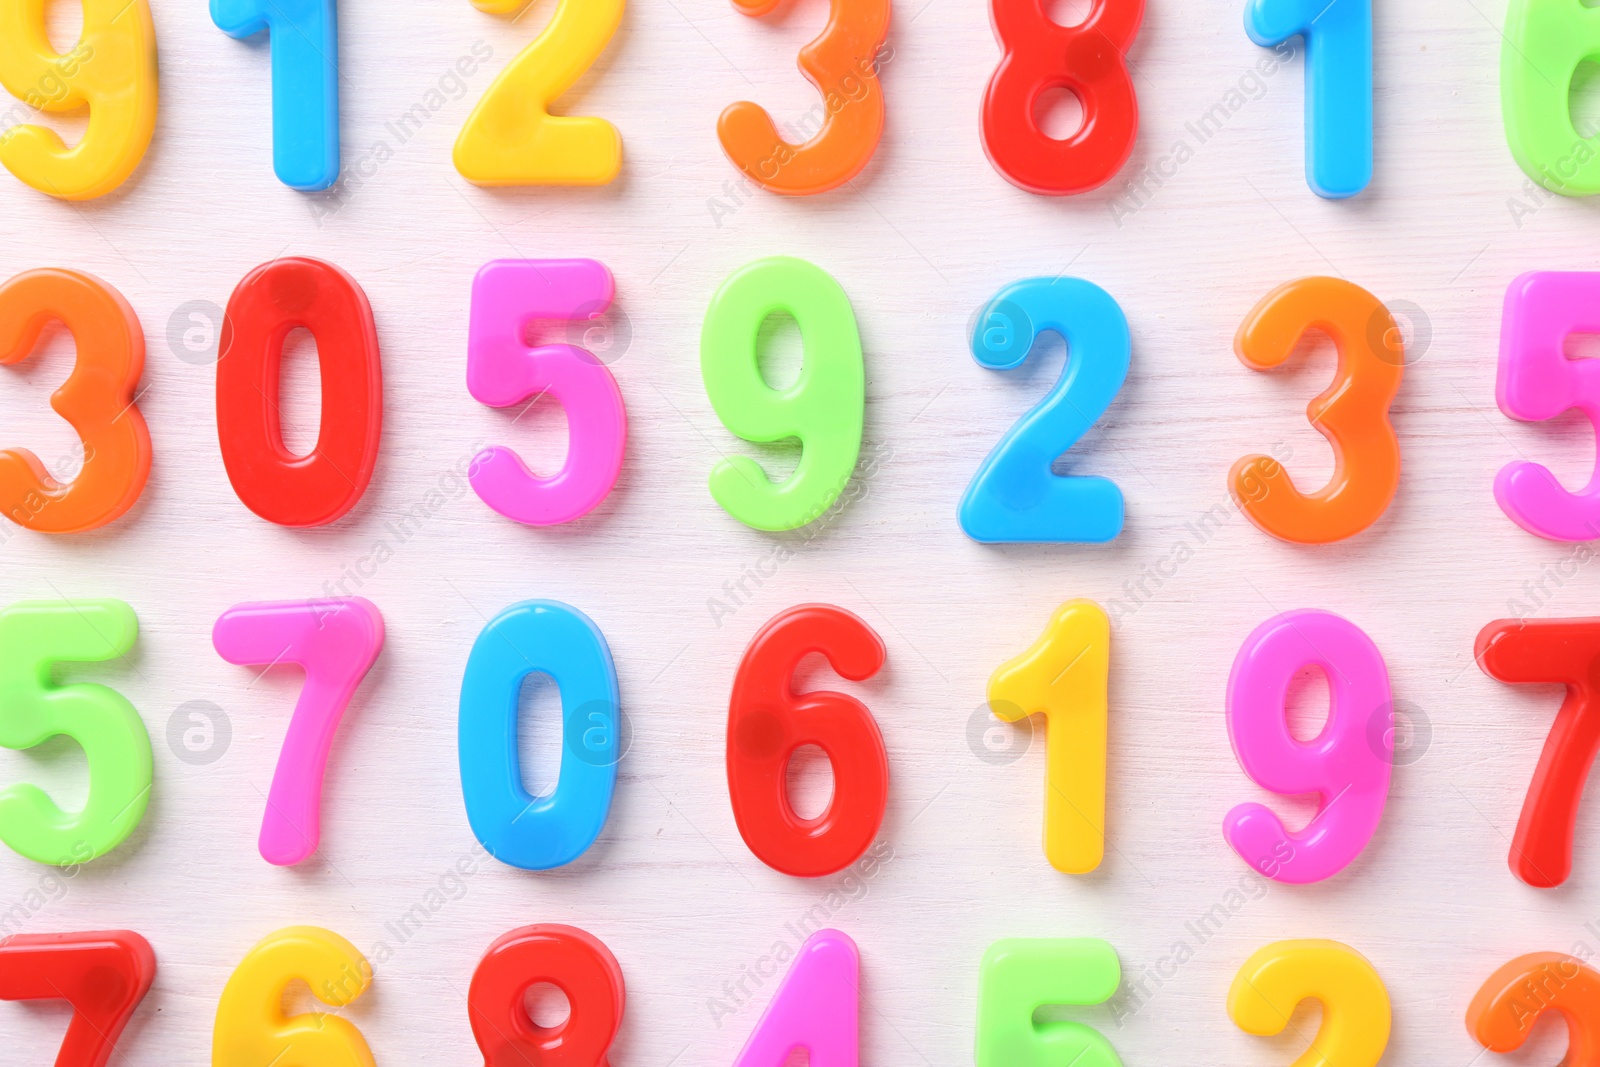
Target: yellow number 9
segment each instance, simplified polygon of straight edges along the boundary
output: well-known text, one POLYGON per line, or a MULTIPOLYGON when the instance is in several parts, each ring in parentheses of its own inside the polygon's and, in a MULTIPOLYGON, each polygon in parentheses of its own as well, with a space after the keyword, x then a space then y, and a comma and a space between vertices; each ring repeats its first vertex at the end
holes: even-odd
POLYGON ((371 983, 371 967, 359 951, 343 937, 318 927, 296 926, 277 931, 260 942, 241 961, 223 990, 214 1025, 212 1067, 237 1067, 241 1064, 270 1064, 274 1067, 374 1067, 374 1059, 363 1036, 353 1024, 335 1015, 313 1012, 290 1016, 283 1011, 284 988, 293 980, 303 980, 319 1000, 341 1009, 361 996, 371 983))
POLYGON ((88 129, 77 144, 69 149, 55 131, 38 125, 15 125, 0 133, 0 164, 36 190, 67 200, 92 199, 117 188, 139 165, 153 134, 157 108, 157 53, 154 28, 147 0, 83 0, 83 32, 76 46, 65 55, 57 53, 45 34, 45 0, 0 0, 0 82, 9 93, 36 109, 55 114, 89 107, 88 129))

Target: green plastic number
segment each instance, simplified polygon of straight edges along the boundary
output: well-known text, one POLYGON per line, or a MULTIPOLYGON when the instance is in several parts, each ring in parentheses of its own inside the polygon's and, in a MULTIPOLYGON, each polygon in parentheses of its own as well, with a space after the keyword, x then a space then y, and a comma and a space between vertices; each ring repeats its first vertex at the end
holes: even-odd
POLYGON ((1577 67, 1586 60, 1600 60, 1600 11, 1577 0, 1510 0, 1504 28, 1500 75, 1503 119, 1511 152, 1524 173, 1552 192, 1568 196, 1589 196, 1600 192, 1600 138, 1583 136, 1575 128, 1571 113, 1570 90, 1577 67))
POLYGON ((1122 1067, 1118 1055, 1103 1035, 1087 1024, 1070 1021, 1052 1021, 1040 1026, 1033 1021, 1035 1010, 1046 1005, 1096 1005, 1109 999, 1120 985, 1120 963, 1113 947, 1099 938, 1068 939, 1008 939, 995 942, 986 951, 981 964, 976 1044, 976 1066, 986 1067, 1122 1067))
POLYGON ((38 862, 63 866, 85 862, 114 849, 138 826, 146 807, 152 780, 152 753, 147 729, 134 707, 119 692, 95 683, 56 684, 52 675, 56 662, 97 662, 123 656, 132 648, 138 625, 131 607, 117 599, 77 601, 24 601, 0 609, 0 746, 25 750, 61 734, 76 740, 87 757, 89 780, 88 800, 80 812, 65 812, 34 784, 15 784, 0 792, 0 840, 16 852, 38 862))
POLYGON ((709 488, 717 503, 733 517, 754 528, 769 531, 796 529, 822 517, 847 485, 859 457, 864 421, 864 366, 856 321, 847 296, 830 274, 804 260, 772 256, 746 265, 727 279, 710 302, 701 334, 701 368, 706 390, 718 417, 732 433, 751 442, 772 442, 796 436, 802 443, 802 454, 793 476, 775 486, 756 462, 745 455, 723 459, 710 473, 709 488), (765 383, 758 367, 757 338, 764 320, 782 310, 797 322, 803 342, 803 365, 795 382, 785 390, 774 390, 765 383))

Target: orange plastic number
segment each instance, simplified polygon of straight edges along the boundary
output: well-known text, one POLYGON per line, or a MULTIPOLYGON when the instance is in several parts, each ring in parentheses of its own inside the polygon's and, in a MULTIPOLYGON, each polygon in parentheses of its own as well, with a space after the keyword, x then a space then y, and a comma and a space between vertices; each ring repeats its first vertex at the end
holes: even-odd
MULTIPOLYGON (((823 95, 823 120, 816 134, 799 146, 783 139, 767 110, 752 101, 740 101, 727 107, 718 120, 718 135, 726 155, 755 183, 772 192, 791 195, 824 193, 846 182, 862 170, 877 147, 884 126, 885 106, 878 76, 879 54, 887 35, 890 18, 890 0, 831 0, 830 18, 823 32, 799 52, 798 67, 823 95)), ((772 12, 783 0, 733 0, 735 7, 746 16, 759 17, 772 12)))
POLYGON ((1262 530, 1285 541, 1312 544, 1336 542, 1362 532, 1382 515, 1396 492, 1400 474, 1400 447, 1389 417, 1389 408, 1400 387, 1404 363, 1401 336, 1388 309, 1369 292, 1345 280, 1313 276, 1286 283, 1264 297, 1241 324, 1235 339, 1236 355, 1250 369, 1265 370, 1284 364, 1307 329, 1323 330, 1335 344, 1339 359, 1334 382, 1306 407, 1310 423, 1331 442, 1336 464, 1328 485, 1310 495, 1300 492, 1278 461, 1261 454, 1242 457, 1230 471, 1230 493, 1249 519, 1262 530))
POLYGON ((41 532, 68 533, 94 529, 117 518, 134 504, 146 483, 151 461, 151 443, 134 395, 144 363, 144 339, 135 312, 117 290, 85 273, 59 269, 36 269, 19 274, 0 286, 0 364, 20 363, 32 353, 47 322, 58 319, 71 331, 78 351, 73 371, 51 398, 51 407, 74 427, 83 441, 83 460, 80 474, 70 482, 58 483, 34 453, 22 447, 0 451, 0 509, 17 524, 41 532))
POLYGON ((1566 1022, 1569 1033, 1567 1054, 1561 1062, 1568 1067, 1597 1067, 1600 1063, 1600 974, 1573 957, 1557 952, 1533 952, 1509 961, 1490 976, 1471 1001, 1466 1014, 1467 1029, 1483 1048, 1500 1053, 1513 1052, 1523 1045, 1537 1020, 1548 1011, 1558 1012, 1566 1022))

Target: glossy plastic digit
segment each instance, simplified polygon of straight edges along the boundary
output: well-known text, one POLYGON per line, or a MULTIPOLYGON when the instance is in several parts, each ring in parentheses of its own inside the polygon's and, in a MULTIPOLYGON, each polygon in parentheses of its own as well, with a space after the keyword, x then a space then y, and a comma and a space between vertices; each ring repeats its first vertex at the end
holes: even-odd
POLYGON ((1381 821, 1391 780, 1393 702, 1384 658, 1368 636, 1346 619, 1326 611, 1298 610, 1273 616, 1251 632, 1234 660, 1227 692, 1227 722, 1232 745, 1243 770, 1260 787, 1282 795, 1318 794, 1318 811, 1301 831, 1289 832, 1281 818, 1261 803, 1245 803, 1232 808, 1224 821, 1224 835, 1232 847, 1254 870, 1281 883, 1304 884, 1323 880, 1343 870, 1365 848, 1381 821), (1331 704, 1325 725, 1314 739, 1302 743, 1291 734, 1284 705, 1289 683, 1307 665, 1319 668, 1327 680, 1331 704))
POLYGON ((1545 888, 1563 884, 1571 873, 1577 820, 1583 791, 1600 746, 1600 618, 1496 620, 1480 630, 1475 645, 1475 660, 1488 676, 1510 684, 1564 684, 1566 694, 1550 730, 1531 781, 1512 842, 1509 861, 1513 874, 1528 885, 1545 888))
POLYGON ((1307 183, 1318 196, 1334 200, 1353 197, 1367 188, 1373 173, 1373 31, 1372 0, 1247 0, 1244 16, 1245 32, 1256 45, 1272 48, 1298 35, 1305 39, 1305 166, 1307 183))
POLYGON ((608 495, 620 471, 625 448, 627 419, 621 393, 609 369, 588 351, 570 344, 528 344, 526 329, 536 320, 583 321, 608 309, 615 293, 610 270, 595 260, 503 260, 487 263, 474 278, 469 330, 467 378, 469 392, 478 402, 503 409, 547 393, 561 403, 567 414, 570 442, 563 467, 546 479, 534 475, 511 449, 496 445, 475 456, 468 479, 480 498, 499 514, 525 524, 543 526, 573 521, 588 513, 608 495))
POLYGON ((472 1031, 488 1067, 608 1067, 608 1052, 621 1024, 626 999, 622 969, 602 941, 581 929, 557 924, 535 924, 511 931, 494 941, 478 965, 467 993, 472 1031), (530 988, 542 982, 556 986, 566 997, 571 1010, 566 1020, 547 1028, 532 1021, 524 1002, 530 988))
POLYGON ((1579 197, 1600 193, 1600 138, 1577 132, 1572 111, 1572 87, 1580 65, 1600 56, 1600 13, 1586 4, 1557 0, 1509 0, 1502 35, 1500 74, 1502 115, 1510 151, 1521 169, 1544 188, 1564 196, 1579 197))
POLYGON ((983 101, 981 127, 985 153, 998 172, 1019 188, 1042 195, 1067 195, 1089 191, 1112 179, 1132 153, 1138 129, 1138 101, 1125 58, 1143 19, 1144 0, 1093 0, 1085 21, 1067 28, 1050 18, 1044 0, 989 0, 993 27, 1004 54, 990 81, 983 101), (1045 91, 1058 88, 1070 90, 1082 104, 1082 125, 1066 139, 1051 138, 1038 124, 1037 101, 1045 91))
MULTIPOLYGON (((599 57, 621 22, 625 0, 560 0, 545 30, 503 69, 481 98, 460 131, 452 155, 457 171, 479 186, 556 185, 599 185, 611 182, 620 171, 622 142, 616 127, 604 118, 550 115, 549 106, 578 80, 599 57)), ((472 0, 479 9, 494 14, 520 14, 527 0, 472 0)))
POLYGON ((760 530, 779 531, 801 527, 822 516, 847 486, 858 459, 864 423, 864 368, 854 312, 844 291, 828 273, 807 262, 789 257, 771 257, 748 264, 725 280, 708 307, 701 337, 701 370, 708 396, 720 420, 731 432, 750 442, 771 442, 797 436, 803 445, 800 460, 789 479, 775 486, 757 462, 746 456, 725 457, 712 470, 709 489, 719 505, 737 520, 760 530), (790 314, 799 326, 805 357, 797 380, 785 390, 774 390, 764 382, 758 364, 757 340, 763 321, 778 311, 790 314))
POLYGON ((839 676, 862 682, 878 673, 886 658, 885 646, 874 631, 857 615, 831 605, 805 604, 775 615, 753 638, 740 663, 730 698, 726 751, 729 789, 738 830, 752 853, 769 866, 791 876, 814 877, 835 873, 857 860, 878 833, 887 803, 889 771, 882 735, 870 711, 854 697, 833 691, 795 692, 793 674, 802 658, 820 652, 839 676), (807 744, 821 748, 831 763, 835 788, 825 810, 813 819, 802 819, 793 810, 787 791, 787 769, 795 750, 807 744))
POLYGON ((28 106, 53 115, 88 110, 88 125, 70 149, 56 131, 40 125, 20 124, 0 132, 0 163, 33 189, 68 201, 99 197, 119 187, 139 165, 153 136, 158 106, 157 43, 148 0, 82 0, 82 28, 79 40, 65 55, 57 53, 46 31, 47 0, 0 0, 0 85, 28 106))
MULTIPOLYGON (((728 106, 719 118, 717 132, 725 154, 755 183, 777 194, 808 195, 830 191, 854 177, 867 165, 879 142, 884 124, 885 103, 878 75, 878 56, 889 30, 890 0, 831 0, 829 21, 821 34, 800 51, 798 65, 809 81, 823 93, 823 119, 815 134, 801 145, 785 141, 767 110, 752 101, 741 101, 728 106)), ((783 0, 733 0, 735 8, 748 17, 761 17, 774 11, 783 0)))
POLYGON ((1061 277, 1026 279, 1003 288, 978 317, 971 344, 978 363, 1003 372, 1023 365, 1040 333, 1055 332, 1067 342, 1067 357, 1054 388, 1006 433, 974 476, 960 505, 960 522, 967 535, 980 542, 1105 542, 1120 534, 1124 519, 1124 497, 1118 485, 1105 477, 1054 474, 1051 464, 1080 440, 1118 394, 1129 371, 1131 346, 1127 322, 1118 304, 1103 289, 1080 278, 1061 277))
POLYGON ((1120 961, 1111 945, 1097 938, 1019 938, 996 941, 986 950, 981 963, 976 1038, 976 1067, 1121 1067, 1121 1060, 1107 1039, 1094 1027, 1080 1022, 1055 1019, 1042 1026, 1033 1019, 1037 1009, 1049 1005, 1098 1005, 1112 998, 1121 983, 1120 961))
POLYGON ((32 354, 48 321, 60 321, 72 334, 77 349, 72 372, 51 397, 51 407, 75 429, 83 444, 83 464, 71 482, 59 483, 31 450, 15 448, 0 452, 0 507, 13 522, 39 532, 72 533, 94 529, 114 520, 131 508, 144 490, 151 463, 151 442, 135 394, 144 365, 144 338, 136 313, 117 290, 90 275, 71 270, 37 269, 21 273, 0 286, 0 364, 19 364, 32 354))
POLYGON ((291 527, 319 526, 338 520, 360 500, 376 466, 382 422, 382 370, 376 329, 368 299, 354 279, 336 266, 316 259, 289 257, 268 262, 248 273, 231 295, 220 334, 217 379, 217 423, 224 465, 237 496, 252 512, 269 521, 291 527), (298 326, 309 330, 316 340, 322 396, 317 444, 308 455, 294 456, 283 444, 278 401, 284 340, 298 326))
POLYGON ((991 712, 1002 721, 1016 722, 1036 713, 1045 716, 1047 757, 1044 851, 1051 866, 1066 873, 1085 873, 1098 867, 1104 855, 1108 708, 1107 686, 1111 637, 1108 616, 1094 601, 1079 599, 1063 603, 1052 616, 1042 634, 1027 651, 1001 665, 990 678, 987 695, 991 712))
POLYGON ((1310 544, 1330 543, 1361 533, 1381 516, 1398 490, 1401 452, 1388 412, 1401 384, 1404 362, 1402 337, 1387 308, 1363 288, 1337 278, 1308 277, 1284 284, 1263 298, 1242 323, 1234 341, 1237 357, 1252 370, 1268 370, 1285 363, 1308 328, 1325 332, 1337 347, 1338 363, 1334 382, 1307 406, 1308 419, 1334 449, 1334 471, 1327 485, 1309 496, 1296 488, 1283 466, 1267 455, 1250 455, 1235 462, 1229 477, 1229 489, 1244 514, 1263 531, 1286 541, 1310 544))
POLYGON ((209 0, 213 23, 231 38, 244 39, 265 31, 269 34, 271 76, 273 164, 276 177, 288 187, 306 192, 326 189, 338 179, 340 173, 337 27, 336 0, 209 0))
POLYGON ((384 624, 376 606, 361 597, 322 600, 245 603, 226 610, 213 627, 213 643, 219 655, 233 664, 262 666, 290 663, 303 667, 306 679, 288 726, 268 795, 259 840, 260 855, 274 865, 299 864, 317 851, 320 843, 320 816, 326 766, 338 724, 355 691, 377 657, 384 641, 384 624))
POLYGON ((1384 1052, 1391 1030, 1391 1007, 1385 985, 1367 958, 1343 944, 1329 940, 1306 939, 1278 941, 1252 954, 1236 975, 1228 993, 1227 1008, 1230 1018, 1245 1032, 1266 1038, 1283 1032, 1302 999, 1318 999, 1322 1005, 1322 1022, 1309 1047, 1291 1067, 1376 1067, 1384 1052))
POLYGON ((460 771, 467 813, 475 837, 501 862, 527 870, 544 870, 571 863, 589 848, 605 824, 614 790, 619 749, 620 707, 615 668, 604 636, 588 617, 570 606, 551 600, 529 600, 510 606, 488 623, 473 645, 462 682, 458 732, 460 771), (559 688, 562 712, 562 753, 555 792, 535 798, 524 787, 516 740, 519 697, 525 677, 537 671, 549 675, 559 688))
POLYGON ((1558 1012, 1567 1026, 1568 1048, 1561 1062, 1564 1067, 1600 1067, 1600 973, 1567 954, 1552 952, 1536 952, 1517 957, 1496 970, 1477 991, 1466 1012, 1466 1025, 1470 1034, 1486 1050, 1506 1054, 1521 1048, 1539 1019, 1548 1012, 1558 1012))
POLYGON ((66 1000, 73 1012, 55 1063, 55 1067, 106 1067, 127 1024, 152 985, 156 970, 156 958, 148 942, 139 934, 127 930, 13 935, 0 940, 0 1001, 66 1000))
POLYGON ((249 1063, 278 1067, 374 1067, 374 1059, 364 1037, 354 1024, 336 1013, 311 1012, 289 1016, 284 1009, 285 988, 298 979, 322 1002, 342 1010, 363 995, 371 984, 373 972, 367 960, 348 940, 324 928, 296 926, 279 930, 259 942, 238 965, 222 991, 213 1031, 212 1067, 240 1067, 249 1063))
POLYGON ((835 929, 822 929, 807 937, 759 1022, 734 1063, 734 1067, 785 1067, 796 1050, 805 1049, 808 1067, 859 1067, 859 1041, 860 961, 858 948, 849 936, 835 929))
POLYGON ((0 791, 0 840, 19 854, 41 863, 67 867, 86 862, 115 849, 140 823, 149 799, 153 765, 150 739, 141 717, 125 697, 106 686, 87 682, 57 683, 54 674, 57 664, 102 662, 127 656, 138 632, 133 609, 118 599, 67 601, 20 601, 0 610, 0 744, 11 749, 30 749, 53 737, 68 736, 81 747, 88 763, 88 797, 81 810, 65 811, 33 784, 14 784, 0 791))
MULTIPOLYGON (((1497 402, 1504 415, 1526 422, 1546 421, 1576 407, 1600 432, 1600 364, 1588 359, 1568 359, 1564 350, 1568 336, 1577 333, 1600 333, 1600 272, 1542 272, 1523 273, 1509 285, 1504 302, 1497 383, 1497 402)), ((1527 461, 1513 462, 1501 469, 1494 482, 1495 497, 1504 513, 1525 530, 1551 540, 1575 542, 1600 538, 1600 450, 1597 446, 1596 465, 1587 485, 1576 494, 1566 490, 1547 467, 1527 461)))

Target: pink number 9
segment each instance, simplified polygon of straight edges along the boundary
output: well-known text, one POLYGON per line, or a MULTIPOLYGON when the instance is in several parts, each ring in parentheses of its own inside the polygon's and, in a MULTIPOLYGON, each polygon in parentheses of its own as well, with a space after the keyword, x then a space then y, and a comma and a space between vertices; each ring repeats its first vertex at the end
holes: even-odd
POLYGON ((1224 836, 1240 857, 1269 879, 1292 884, 1312 883, 1335 875, 1358 856, 1379 826, 1388 793, 1392 760, 1392 697, 1386 666, 1378 649, 1362 630, 1338 615, 1318 610, 1298 610, 1277 615, 1258 626, 1247 638, 1234 661, 1228 686, 1227 717, 1231 741, 1242 768, 1260 787, 1284 795, 1318 793, 1319 810, 1304 829, 1292 834, 1277 815, 1260 803, 1244 803, 1233 808, 1224 820, 1224 836), (1324 729, 1310 742, 1297 741, 1289 730, 1284 704, 1291 679, 1308 664, 1323 670, 1332 700, 1324 729))
POLYGON ((595 508, 611 490, 620 471, 626 440, 626 415, 620 391, 608 368, 588 350, 567 343, 530 345, 525 337, 529 325, 538 320, 580 322, 596 317, 610 306, 614 295, 614 281, 606 266, 592 259, 502 260, 488 262, 474 278, 469 323, 467 386, 473 398, 486 405, 503 409, 547 392, 564 406, 569 423, 569 450, 563 467, 550 478, 536 477, 510 448, 490 447, 475 457, 468 480, 481 499, 499 514, 528 525, 543 526, 574 521, 595 508))

